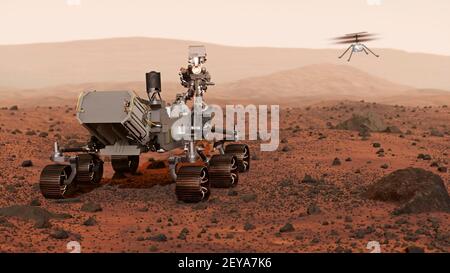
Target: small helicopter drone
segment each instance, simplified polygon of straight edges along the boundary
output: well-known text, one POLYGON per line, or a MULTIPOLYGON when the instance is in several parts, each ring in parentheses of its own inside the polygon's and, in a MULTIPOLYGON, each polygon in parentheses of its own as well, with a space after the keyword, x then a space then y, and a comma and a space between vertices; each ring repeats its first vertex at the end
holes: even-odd
POLYGON ((367 42, 370 41, 375 40, 378 38, 374 38, 375 34, 371 34, 367 32, 359 32, 357 33, 353 33, 338 37, 334 38, 335 41, 336 39, 336 44, 351 44, 347 49, 339 58, 342 58, 351 48, 351 52, 348 61, 349 63, 351 59, 353 54, 354 53, 365 52, 368 56, 369 52, 373 54, 374 56, 378 57, 380 56, 376 54, 366 46, 363 42, 367 42))

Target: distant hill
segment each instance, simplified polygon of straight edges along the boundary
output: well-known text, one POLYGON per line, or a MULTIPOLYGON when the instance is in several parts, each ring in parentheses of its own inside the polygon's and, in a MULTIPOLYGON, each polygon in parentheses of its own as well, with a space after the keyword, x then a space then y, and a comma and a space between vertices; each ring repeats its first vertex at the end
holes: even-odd
POLYGON ((246 103, 271 104, 277 104, 293 106, 300 106, 317 103, 323 101, 354 100, 364 100, 389 104, 418 105, 441 105, 450 103, 450 92, 442 90, 418 89, 408 86, 394 83, 369 74, 353 67, 344 65, 318 64, 295 69, 278 72, 264 76, 250 78, 219 86, 214 98, 220 101, 227 101, 240 100, 246 103))
MULTIPOLYGON (((318 64, 274 73, 268 75, 244 79, 229 83, 223 83, 209 88, 206 94, 206 98, 209 103, 232 104, 279 104, 283 106, 302 106, 320 103, 325 101, 356 100, 363 100, 388 104, 395 104, 412 106, 421 105, 450 105, 450 92, 432 89, 417 89, 410 86, 397 84, 369 74, 353 67, 345 65, 323 64, 318 64)), ((103 91, 108 90, 133 90, 142 96, 146 98, 144 81, 138 82, 125 82, 89 83, 59 86, 35 89, 27 89, 20 91, 10 91, 0 88, 0 95, 3 104, 18 104, 23 106, 67 104, 74 105, 80 92, 91 90, 103 91)), ((172 102, 176 94, 185 90, 176 82, 164 82, 162 96, 168 102, 172 102)))
POLYGON ((336 58, 345 49, 304 49, 234 47, 190 41, 149 38, 117 38, 111 39, 20 45, 0 45, 0 86, 15 88, 31 88, 91 82, 132 82, 143 81, 145 71, 157 70, 162 72, 164 81, 175 83, 178 79, 178 70, 181 66, 186 65, 188 44, 206 44, 209 56, 208 67, 217 83, 233 82, 238 80, 272 74, 279 71, 299 68, 313 64, 330 63, 354 67, 378 77, 397 83, 417 88, 429 88, 450 90, 450 56, 415 53, 389 49, 373 49, 382 56, 377 58, 363 54, 355 55, 351 63, 336 58))

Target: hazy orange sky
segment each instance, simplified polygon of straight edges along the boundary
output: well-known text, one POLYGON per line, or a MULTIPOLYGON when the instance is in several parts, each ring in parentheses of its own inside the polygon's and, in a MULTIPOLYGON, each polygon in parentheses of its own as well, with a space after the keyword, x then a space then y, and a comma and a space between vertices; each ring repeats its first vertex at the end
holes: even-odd
POLYGON ((240 46, 296 47, 321 48, 332 46, 328 38, 351 32, 364 31, 379 33, 383 39, 370 43, 374 47, 387 47, 412 51, 450 55, 450 0, 257 0, 130 0, 0 0, 0 44, 32 43, 101 38, 135 36, 158 37, 193 40, 240 46))

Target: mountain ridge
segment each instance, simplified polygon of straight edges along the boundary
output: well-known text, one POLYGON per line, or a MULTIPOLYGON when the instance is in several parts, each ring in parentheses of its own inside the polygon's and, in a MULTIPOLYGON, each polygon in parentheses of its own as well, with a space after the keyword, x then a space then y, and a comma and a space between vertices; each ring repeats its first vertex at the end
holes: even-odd
MULTIPOLYGON (((140 81, 146 71, 157 70, 162 72, 163 80, 175 83, 178 79, 178 69, 187 64, 187 47, 191 44, 203 44, 197 41, 138 37, 131 38, 114 38, 94 40, 82 40, 67 42, 12 45, 0 45, 0 76, 0 86, 8 86, 12 88, 38 88, 50 86, 91 82, 121 82, 140 81)), ((432 88, 450 90, 450 78, 446 75, 450 68, 450 56, 421 53, 409 53, 405 51, 392 49, 374 49, 382 57, 376 58, 362 54, 355 55, 350 63, 336 57, 345 49, 310 49, 226 46, 204 42, 207 48, 209 59, 207 65, 215 82, 225 83, 305 66, 313 64, 330 63, 351 66, 393 82, 419 88, 432 88)))

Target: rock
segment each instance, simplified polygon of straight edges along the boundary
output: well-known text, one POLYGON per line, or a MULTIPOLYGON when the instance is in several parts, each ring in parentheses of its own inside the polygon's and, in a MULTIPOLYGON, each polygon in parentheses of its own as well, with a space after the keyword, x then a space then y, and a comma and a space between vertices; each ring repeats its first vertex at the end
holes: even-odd
POLYGON ((254 230, 256 227, 252 224, 248 222, 246 222, 244 226, 244 229, 245 231, 254 230))
POLYGON ((30 201, 30 206, 37 206, 37 207, 41 206, 41 203, 39 199, 34 199, 30 201))
POLYGON ((167 239, 166 235, 162 234, 157 234, 159 235, 149 237, 149 240, 157 242, 166 242, 167 240, 167 239))
POLYGON ((432 157, 428 154, 424 154, 420 153, 417 158, 420 159, 428 161, 432 159, 432 157))
POLYGON ((436 162, 432 162, 430 165, 430 167, 439 167, 439 166, 438 162, 434 161, 436 162))
POLYGON ((29 136, 33 136, 37 134, 36 133, 34 130, 30 130, 26 132, 25 135, 29 136))
POLYGON ((82 223, 84 224, 82 225, 87 226, 93 226, 97 225, 97 222, 95 218, 94 217, 90 217, 82 223))
POLYGON ((159 250, 158 249, 157 246, 153 245, 149 247, 149 251, 151 252, 155 252, 159 250))
POLYGON ((39 135, 39 137, 43 137, 44 138, 48 136, 48 133, 46 132, 40 132, 39 135))
POLYGON ((150 209, 146 206, 142 206, 144 207, 140 207, 136 210, 139 212, 148 212, 149 210, 150 209))
POLYGON ((243 201, 247 203, 249 202, 256 201, 257 197, 257 195, 252 193, 250 194, 245 194, 241 196, 242 201, 243 201))
POLYGON ((206 210, 208 206, 207 205, 206 203, 202 202, 203 203, 199 203, 193 206, 192 209, 195 210, 206 210))
POLYGON ((231 189, 228 191, 228 196, 237 196, 238 195, 238 191, 231 189))
POLYGON ((389 167, 389 165, 388 164, 384 164, 380 166, 382 169, 388 169, 389 167))
POLYGON ((35 221, 35 228, 46 228, 50 226, 49 219, 66 219, 70 216, 66 214, 58 214, 52 213, 47 210, 40 207, 31 206, 25 205, 13 205, 13 206, 2 208, 0 208, 0 216, 9 217, 17 217, 26 221, 35 221))
POLYGON ((404 237, 404 240, 407 241, 415 242, 416 241, 419 239, 418 235, 408 232, 404 237))
POLYGON ((409 224, 410 224, 407 219, 403 218, 401 218, 397 220, 396 219, 395 224, 400 226, 402 225, 409 224))
POLYGON ((442 173, 447 173, 448 171, 447 167, 441 166, 440 168, 439 166, 437 170, 442 173))
POLYGON ((430 131, 430 135, 436 137, 444 137, 444 134, 435 128, 432 128, 430 131))
POLYGON ((6 185, 5 188, 9 193, 17 193, 17 190, 15 186, 13 185, 6 185))
POLYGON ((0 217, 0 227, 12 228, 16 227, 11 223, 4 217, 0 217))
MULTIPOLYGON (((54 203, 62 204, 71 203, 80 203, 82 202, 81 199, 77 198, 69 198, 65 199, 58 199, 51 201, 54 203)), ((37 186, 39 186, 38 183, 37 186)))
POLYGON ((396 126, 389 126, 383 131, 386 133, 398 134, 402 134, 403 132, 396 126))
POLYGON ((280 228, 279 232, 282 233, 295 231, 295 229, 291 223, 288 223, 286 224, 282 227, 280 228))
POLYGON ((291 151, 291 148, 288 146, 284 146, 281 151, 283 152, 287 152, 291 151))
POLYGON ((350 249, 346 249, 341 246, 339 246, 335 248, 334 252, 337 253, 352 253, 352 250, 350 249))
POLYGON ((40 219, 36 220, 36 221, 34 225, 34 228, 39 229, 46 229, 51 227, 52 226, 49 220, 47 219, 40 219))
POLYGON ((354 231, 352 237, 353 237, 357 239, 362 239, 367 235, 372 233, 376 230, 373 227, 369 226, 369 227, 358 229, 354 231))
POLYGON ((405 251, 407 253, 425 253, 424 248, 419 247, 415 246, 410 246, 406 248, 405 251))
POLYGON ((353 158, 349 157, 345 159, 346 162, 350 162, 353 160, 351 159, 353 158))
POLYGON ((370 132, 370 130, 365 127, 363 127, 357 132, 359 132, 358 134, 361 138, 362 136, 362 140, 368 140, 371 135, 370 132))
POLYGON ((335 158, 332 163, 332 166, 340 166, 341 164, 341 162, 339 158, 335 158))
POLYGON ((63 239, 67 239, 69 236, 68 232, 64 231, 66 230, 58 229, 60 230, 54 230, 56 231, 52 232, 50 236, 55 239, 59 239, 59 240, 63 239))
POLYGON ((32 161, 30 160, 26 160, 22 162, 21 166, 24 167, 32 167, 33 165, 32 161))
POLYGON ((363 195, 364 197, 375 200, 398 203, 401 206, 393 212, 396 214, 415 213, 438 211, 450 212, 450 198, 445 185, 441 177, 429 171, 418 168, 408 168, 396 171, 382 178, 368 187, 367 191, 363 195))
POLYGON ((181 240, 186 240, 187 235, 189 234, 189 230, 187 228, 183 228, 177 238, 181 240))
POLYGON ((357 131, 361 132, 362 129, 368 132, 380 132, 386 130, 387 127, 379 116, 371 112, 361 114, 355 114, 349 119, 345 121, 340 123, 335 127, 336 129, 357 131))
POLYGON ((99 204, 91 202, 87 202, 81 206, 81 211, 85 212, 89 212, 93 213, 102 211, 102 207, 99 204))
POLYGON ((301 182, 304 183, 311 184, 315 184, 319 181, 318 180, 313 178, 311 175, 307 174, 305 174, 305 175, 301 182))
POLYGON ((284 179, 280 182, 279 186, 280 184, 280 187, 289 187, 293 185, 293 183, 291 179, 287 178, 288 179, 284 179))
POLYGON ((371 145, 375 148, 380 148, 381 146, 381 144, 379 143, 374 143, 371 145))
POLYGON ((14 105, 10 107, 9 110, 14 111, 20 110, 19 109, 17 105, 14 105))
POLYGON ((307 209, 306 213, 309 215, 313 215, 320 214, 321 212, 321 210, 319 206, 315 204, 310 204, 307 209))
POLYGON ((225 239, 233 239, 234 238, 234 234, 232 233, 227 233, 225 237, 225 239))

